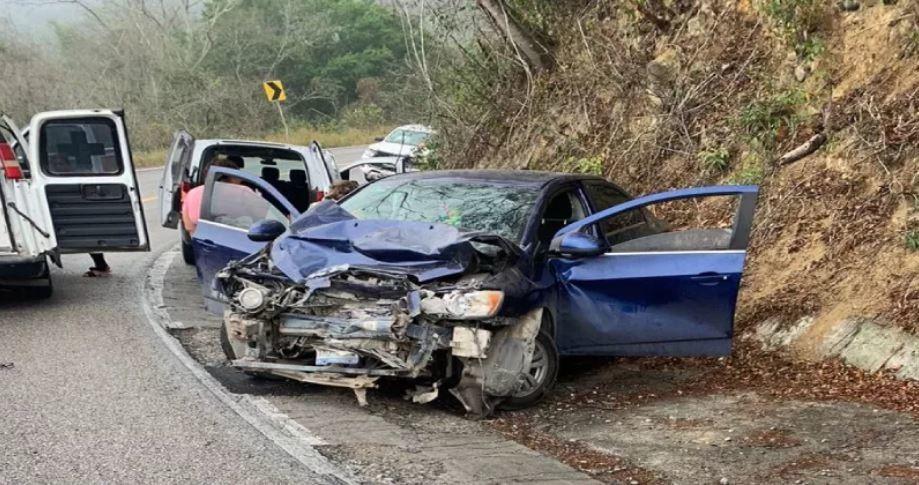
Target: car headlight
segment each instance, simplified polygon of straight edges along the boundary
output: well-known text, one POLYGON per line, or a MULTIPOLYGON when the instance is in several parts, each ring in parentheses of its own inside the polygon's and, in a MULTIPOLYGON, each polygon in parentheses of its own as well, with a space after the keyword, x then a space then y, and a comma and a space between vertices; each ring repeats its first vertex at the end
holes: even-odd
POLYGON ((458 319, 476 319, 494 317, 502 306, 504 295, 504 291, 489 290, 483 291, 462 292, 458 291, 442 296, 444 315, 458 319))
POLYGON ((370 149, 366 149, 363 153, 361 158, 371 158, 376 157, 378 153, 376 150, 370 149))
POLYGON ((242 309, 251 312, 259 310, 265 304, 265 296, 263 292, 254 288, 244 288, 237 296, 237 301, 242 309))

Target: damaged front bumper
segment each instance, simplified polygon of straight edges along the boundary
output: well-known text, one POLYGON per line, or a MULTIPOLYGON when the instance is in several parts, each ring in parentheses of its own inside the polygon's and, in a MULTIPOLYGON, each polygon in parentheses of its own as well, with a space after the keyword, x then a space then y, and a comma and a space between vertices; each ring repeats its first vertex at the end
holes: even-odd
POLYGON ((415 379, 416 385, 410 396, 415 402, 429 402, 448 389, 470 413, 487 416, 501 400, 513 395, 519 388, 530 363, 541 320, 541 308, 515 318, 497 316, 503 302, 503 291, 480 288, 483 276, 463 276, 455 281, 418 285, 402 273, 346 266, 330 268, 310 276, 301 285, 278 277, 265 254, 229 267, 218 275, 218 283, 230 302, 225 315, 226 351, 234 366, 250 373, 271 374, 303 382, 353 389, 361 405, 366 403, 366 389, 376 387, 382 378, 415 379))

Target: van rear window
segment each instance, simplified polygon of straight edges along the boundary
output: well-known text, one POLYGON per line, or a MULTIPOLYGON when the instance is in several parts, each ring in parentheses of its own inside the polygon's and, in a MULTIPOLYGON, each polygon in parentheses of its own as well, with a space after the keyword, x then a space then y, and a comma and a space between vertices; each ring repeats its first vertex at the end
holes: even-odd
POLYGON ((101 118, 83 119, 53 120, 42 125, 41 132, 40 160, 43 171, 50 175, 68 176, 116 175, 122 173, 124 169, 119 150, 116 126, 112 120, 101 118))

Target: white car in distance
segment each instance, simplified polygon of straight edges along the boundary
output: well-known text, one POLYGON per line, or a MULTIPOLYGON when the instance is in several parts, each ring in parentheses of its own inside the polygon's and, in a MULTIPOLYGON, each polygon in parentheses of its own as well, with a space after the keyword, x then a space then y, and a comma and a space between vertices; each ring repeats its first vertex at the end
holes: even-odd
POLYGON ((418 149, 434 132, 430 127, 414 124, 416 125, 406 125, 395 128, 385 137, 381 138, 377 138, 376 143, 369 145, 363 154, 362 159, 390 156, 415 156, 418 149))

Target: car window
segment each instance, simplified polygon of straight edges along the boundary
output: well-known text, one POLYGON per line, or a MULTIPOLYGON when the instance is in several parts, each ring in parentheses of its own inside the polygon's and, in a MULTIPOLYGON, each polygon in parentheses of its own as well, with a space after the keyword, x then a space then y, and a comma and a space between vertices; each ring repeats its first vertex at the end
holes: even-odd
POLYGON ((52 120, 44 123, 41 128, 40 162, 44 171, 50 175, 69 176, 113 175, 123 173, 123 164, 117 144, 118 140, 115 123, 109 119, 92 118, 94 119, 52 120))
MULTIPOLYGON (((644 225, 641 231, 624 231, 617 234, 616 242, 611 244, 610 252, 648 252, 725 250, 729 248, 732 236, 734 221, 738 212, 739 196, 700 196, 691 198, 650 204, 630 211, 645 211, 650 222, 644 225)), ((614 217, 629 217, 628 212, 614 217)))
MULTIPOLYGON (((604 220, 599 224, 600 232, 604 234, 610 245, 614 245, 634 237, 647 233, 647 222, 641 210, 633 210, 604 220)), ((630 200, 628 196, 612 185, 597 181, 586 181, 584 185, 597 213, 630 200)))
POLYGON ((314 198, 315 190, 311 182, 313 178, 304 163, 304 156, 297 151, 281 148, 246 145, 221 144, 210 147, 202 155, 202 160, 213 160, 217 158, 225 158, 234 163, 239 169, 265 181, 279 192, 289 202, 301 211, 305 211, 314 198))
POLYGON ((425 141, 431 134, 427 132, 415 131, 403 129, 394 129, 385 139, 385 141, 391 143, 402 144, 416 146, 425 141))
POLYGON ((537 196, 538 191, 531 187, 524 187, 490 181, 473 180, 433 179, 410 180, 403 178, 390 178, 372 183, 342 202, 342 207, 359 219, 382 219, 420 221, 443 223, 468 231, 480 231, 497 234, 518 243, 537 196))
POLYGON ((261 192, 258 187, 252 185, 247 182, 222 175, 219 179, 215 180, 207 210, 202 212, 202 219, 246 230, 256 222, 266 219, 271 219, 279 221, 287 225, 289 221, 285 213, 268 195, 261 192))
POLYGON ((544 248, 548 248, 549 243, 554 235, 562 228, 587 216, 586 210, 576 190, 567 190, 556 195, 551 198, 543 209, 540 218, 537 236, 537 240, 544 248))
POLYGON ((185 168, 183 165, 184 160, 187 160, 188 152, 193 148, 187 143, 185 138, 177 138, 175 149, 170 154, 170 158, 167 162, 171 168, 172 183, 177 183, 184 178, 184 172, 185 168))

